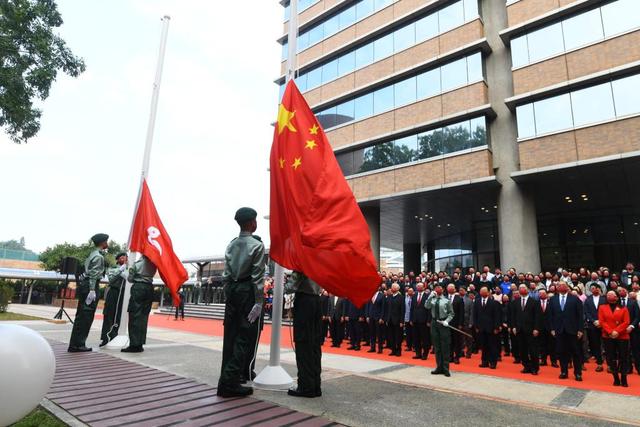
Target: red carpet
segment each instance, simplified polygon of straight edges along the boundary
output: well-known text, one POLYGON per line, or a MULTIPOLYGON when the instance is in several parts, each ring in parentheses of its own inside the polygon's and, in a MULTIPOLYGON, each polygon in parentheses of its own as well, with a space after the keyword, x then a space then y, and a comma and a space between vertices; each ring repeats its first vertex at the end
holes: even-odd
MULTIPOLYGON (((471 359, 463 359, 459 365, 451 364, 450 368, 452 372, 463 372, 500 377, 532 382, 565 386, 582 389, 640 396, 640 376, 636 374, 628 376, 629 388, 616 387, 612 386, 612 376, 605 371, 597 373, 594 362, 586 364, 587 371, 583 372, 583 382, 578 382, 573 379, 571 372, 568 380, 558 380, 559 369, 549 366, 541 367, 539 375, 521 374, 522 365, 512 363, 513 359, 509 357, 504 357, 503 362, 499 362, 497 370, 491 370, 487 368, 479 368, 480 360, 479 355, 473 355, 471 359)), ((174 321, 173 315, 169 316, 156 314, 149 317, 149 326, 165 328, 219 337, 223 337, 223 326, 221 320, 215 320, 192 318, 188 318, 184 321, 174 321)), ((342 348, 330 348, 330 340, 326 340, 323 352, 396 362, 412 365, 428 367, 435 367, 434 357, 431 353, 426 361, 412 359, 415 353, 404 351, 401 357, 388 356, 389 350, 385 350, 383 354, 367 353, 369 347, 365 347, 360 351, 346 351, 347 343, 343 341, 342 348)), ((290 330, 288 326, 283 326, 281 341, 282 348, 292 348, 290 330)), ((270 325, 266 325, 259 341, 264 344, 270 344, 270 325)))

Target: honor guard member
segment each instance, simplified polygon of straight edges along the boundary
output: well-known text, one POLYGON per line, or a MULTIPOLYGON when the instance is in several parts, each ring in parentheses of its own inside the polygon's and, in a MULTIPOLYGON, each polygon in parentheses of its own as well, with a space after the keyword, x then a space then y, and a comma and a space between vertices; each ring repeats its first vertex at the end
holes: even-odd
POLYGON ((127 281, 132 283, 128 308, 129 318, 128 322, 129 346, 121 350, 121 352, 130 353, 144 352, 143 346, 146 342, 148 319, 152 304, 153 298, 153 279, 156 273, 157 268, 150 259, 143 255, 139 258, 129 270, 127 281))
POLYGON ((321 397, 321 338, 322 318, 320 296, 322 290, 320 286, 300 272, 294 271, 285 288, 286 293, 295 293, 295 298, 293 306, 293 337, 295 344, 296 363, 298 371, 298 377, 297 388, 288 389, 288 395, 302 397, 321 397))
POLYGON ((264 245, 259 237, 253 235, 257 227, 257 212, 253 209, 245 207, 237 211, 234 218, 240 227, 240 235, 227 246, 225 253, 225 266, 222 279, 226 298, 224 324, 223 355, 217 395, 223 397, 245 396, 253 393, 253 388, 241 386, 241 372, 246 365, 246 360, 252 352, 251 347, 256 345, 255 341, 257 336, 258 319, 262 310, 263 296, 263 283, 266 263, 264 245))
POLYGON ((100 233, 93 236, 91 239, 96 247, 85 261, 84 268, 85 268, 84 279, 77 285, 77 292, 78 304, 68 350, 70 352, 86 352, 93 350, 86 347, 86 340, 92 324, 97 306, 97 293, 100 281, 104 275, 105 271, 105 262, 103 253, 108 247, 108 235, 100 233))
POLYGON ((426 308, 431 311, 432 318, 431 327, 431 338, 434 349, 437 364, 436 369, 430 373, 434 375, 442 374, 448 377, 450 376, 449 368, 451 337, 451 332, 448 326, 454 317, 452 305, 450 300, 443 296, 443 289, 441 285, 437 284, 434 290, 429 296, 425 304, 426 308))
POLYGON ((117 253, 116 260, 117 265, 107 271, 107 275, 109 283, 105 298, 103 313, 103 321, 100 347, 105 345, 118 334, 120 317, 121 316, 124 293, 124 287, 128 274, 127 265, 128 257, 126 252, 117 253))

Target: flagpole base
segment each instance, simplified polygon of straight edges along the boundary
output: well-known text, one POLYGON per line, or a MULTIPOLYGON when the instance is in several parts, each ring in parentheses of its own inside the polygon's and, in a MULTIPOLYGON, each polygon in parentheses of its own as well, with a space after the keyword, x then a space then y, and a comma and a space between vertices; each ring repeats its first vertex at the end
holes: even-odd
POLYGON ((103 348, 111 350, 118 350, 127 347, 129 344, 129 339, 127 335, 118 335, 107 344, 103 347, 103 348))
POLYGON ((293 384, 293 380, 289 374, 279 365, 275 366, 266 366, 256 377, 253 382, 253 386, 256 388, 266 390, 288 390, 293 384))

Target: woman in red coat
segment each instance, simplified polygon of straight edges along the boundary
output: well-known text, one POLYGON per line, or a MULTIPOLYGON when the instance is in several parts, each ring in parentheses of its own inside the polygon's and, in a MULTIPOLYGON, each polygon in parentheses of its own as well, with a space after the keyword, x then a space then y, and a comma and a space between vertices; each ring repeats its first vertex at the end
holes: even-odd
POLYGON ((625 308, 619 306, 618 301, 618 297, 615 291, 609 291, 606 296, 607 300, 607 304, 601 304, 598 309, 598 320, 602 329, 602 335, 606 354, 607 364, 611 369, 614 379, 614 386, 619 386, 628 387, 627 379, 627 375, 629 364, 629 334, 627 331, 630 321, 629 311, 625 308))

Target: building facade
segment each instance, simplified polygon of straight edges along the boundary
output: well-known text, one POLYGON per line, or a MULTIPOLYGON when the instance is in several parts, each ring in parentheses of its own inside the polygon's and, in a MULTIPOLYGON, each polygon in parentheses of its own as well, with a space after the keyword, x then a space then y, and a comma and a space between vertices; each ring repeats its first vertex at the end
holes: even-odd
MULTIPOLYGON (((405 271, 488 265, 527 271, 583 266, 621 268, 627 260, 640 260, 640 197, 636 194, 640 173, 640 0, 298 0, 296 82, 324 128, 338 160, 369 225, 375 255, 382 249, 401 252, 405 271)), ((282 76, 275 81, 284 89, 288 43, 289 3, 284 0, 282 76)))

